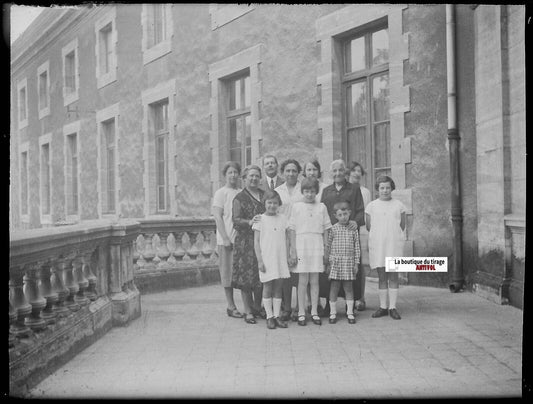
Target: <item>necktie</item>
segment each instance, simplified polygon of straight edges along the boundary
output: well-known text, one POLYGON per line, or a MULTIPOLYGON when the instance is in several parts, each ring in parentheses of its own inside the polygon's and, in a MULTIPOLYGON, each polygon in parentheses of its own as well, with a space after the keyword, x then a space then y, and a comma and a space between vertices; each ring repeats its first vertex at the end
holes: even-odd
POLYGON ((271 180, 271 184, 270 185, 272 190, 274 190, 275 186, 274 188, 274 182, 272 178, 271 180))

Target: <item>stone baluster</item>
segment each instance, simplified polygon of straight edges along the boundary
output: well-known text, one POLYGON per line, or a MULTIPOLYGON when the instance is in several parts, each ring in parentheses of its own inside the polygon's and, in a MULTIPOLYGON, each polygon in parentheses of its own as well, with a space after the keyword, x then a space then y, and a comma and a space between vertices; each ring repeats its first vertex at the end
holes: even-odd
POLYGON ((12 331, 13 325, 15 322, 17 318, 17 313, 15 309, 11 303, 11 299, 9 299, 9 346, 10 348, 14 346, 16 342, 16 338, 14 333, 12 331))
POLYGON ((209 231, 203 231, 204 240, 202 250, 202 255, 204 256, 206 260, 210 259, 212 254, 212 250, 210 240, 210 236, 211 232, 209 231))
POLYGON ((152 239, 152 235, 150 234, 145 234, 144 237, 146 244, 145 243, 145 248, 143 253, 144 259, 145 259, 147 263, 146 267, 152 267, 154 266, 154 262, 153 262, 156 256, 153 248, 152 239))
POLYGON ((23 274, 19 269, 11 275, 9 283, 10 291, 10 299, 15 311, 16 319, 11 327, 11 332, 18 337, 28 337, 31 333, 31 331, 25 323, 25 318, 32 312, 32 307, 27 300, 23 290, 23 274))
POLYGON ((138 269, 141 270, 145 268, 147 264, 147 263, 144 258, 146 243, 144 236, 141 234, 139 234, 136 239, 135 242, 135 251, 137 251, 138 257, 137 261, 136 262, 138 269))
POLYGON ((133 268, 134 272, 138 271, 139 269, 138 263, 140 256, 138 249, 137 251, 136 240, 133 240, 132 243, 132 250, 133 264, 133 268))
POLYGON ((202 231, 198 231, 197 233, 196 242, 195 244, 198 251, 198 254, 196 259, 199 261, 204 261, 206 257, 203 253, 204 241, 205 240, 204 235, 202 231))
POLYGON ((64 263, 61 261, 51 261, 51 272, 52 270, 51 283, 53 292, 57 294, 58 298, 53 307, 53 310, 61 317, 70 314, 70 310, 66 307, 65 302, 69 294, 69 289, 65 287, 63 279, 64 279, 64 263))
POLYGON ((190 242, 191 247, 187 250, 188 255, 192 258, 190 259, 196 259, 200 253, 200 251, 196 245, 198 237, 198 234, 194 232, 186 232, 189 236, 190 242))
POLYGON ((162 260, 161 259, 159 255, 160 246, 161 242, 159 235, 156 233, 154 235, 153 233, 151 240, 152 246, 154 253, 153 263, 155 266, 155 268, 158 268, 162 260))
POLYGON ((40 269, 40 286, 41 292, 43 296, 46 301, 46 305, 41 313, 41 317, 45 320, 46 324, 49 325, 54 324, 56 321, 57 314, 53 306, 57 303, 58 299, 58 295, 53 289, 51 281, 52 274, 51 271, 51 262, 45 262, 40 269))
POLYGON ((170 232, 167 237, 166 242, 167 248, 169 252, 169 256, 167 260, 168 265, 171 267, 175 266, 177 262, 175 257, 174 254, 176 250, 176 240, 174 234, 170 232))
POLYGON ((175 233, 177 234, 176 243, 177 244, 173 254, 177 261, 186 261, 185 256, 186 256, 186 252, 183 247, 183 240, 184 234, 182 233, 175 233))
POLYGON ((96 288, 97 278, 94 274, 91 267, 91 259, 93 251, 87 251, 82 254, 82 270, 83 274, 88 281, 88 287, 85 291, 85 295, 90 301, 94 301, 97 299, 97 295, 96 288))
POLYGON ((216 262, 218 259, 217 242, 216 237, 216 233, 217 232, 214 231, 210 232, 210 240, 209 240, 212 251, 212 253, 210 259, 214 262, 216 262))
POLYGON ((88 305, 90 302, 85 293, 88 288, 89 284, 88 280, 85 277, 83 271, 83 266, 81 256, 79 253, 73 261, 73 274, 74 280, 78 285, 78 290, 74 297, 74 301, 81 306, 88 305))
POLYGON ((46 329, 46 321, 42 318, 41 313, 46 305, 46 300, 42 295, 39 287, 40 275, 40 264, 33 264, 26 267, 25 275, 23 279, 24 281, 24 293, 28 301, 32 308, 30 315, 25 318, 25 324, 30 327, 34 331, 40 331, 46 329))
POLYGON ((79 284, 75 281, 73 273, 73 265, 74 257, 69 257, 64 259, 63 276, 63 280, 66 287, 69 291, 69 293, 65 301, 65 304, 68 309, 74 312, 79 310, 80 308, 79 304, 75 300, 75 296, 79 290, 79 284))
POLYGON ((167 247, 167 243, 168 235, 167 233, 161 233, 159 236, 160 240, 159 245, 157 252, 157 254, 161 261, 158 266, 159 268, 164 269, 169 268, 170 266, 168 262, 169 257, 170 253, 167 247))

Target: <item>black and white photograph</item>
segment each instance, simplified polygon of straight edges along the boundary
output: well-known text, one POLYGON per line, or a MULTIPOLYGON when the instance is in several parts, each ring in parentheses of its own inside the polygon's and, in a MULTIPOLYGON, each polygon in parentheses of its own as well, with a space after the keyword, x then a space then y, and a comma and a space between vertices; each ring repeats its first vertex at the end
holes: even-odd
POLYGON ((4 396, 27 399, 320 399, 328 400, 526 398, 532 391, 523 364, 526 226, 526 34, 532 16, 526 4, 264 3, 93 3, 35 5, 3 3, 4 42, 10 49, 9 193, 9 389, 4 396))

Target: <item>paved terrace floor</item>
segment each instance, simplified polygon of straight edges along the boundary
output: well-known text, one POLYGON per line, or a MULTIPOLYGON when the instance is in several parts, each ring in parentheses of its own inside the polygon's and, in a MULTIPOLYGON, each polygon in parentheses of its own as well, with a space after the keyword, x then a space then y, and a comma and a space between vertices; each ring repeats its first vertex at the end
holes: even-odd
MULTIPOLYGON (((188 397, 219 398, 223 397, 266 398, 420 398, 483 397, 522 396, 522 311, 513 307, 494 304, 468 292, 453 294, 444 289, 401 285, 398 306, 403 320, 396 321, 389 317, 371 318, 372 313, 378 306, 377 283, 367 279, 367 310, 358 313, 356 325, 349 325, 344 314, 334 326, 324 321, 322 327, 309 322, 304 328, 290 321, 288 329, 267 330, 264 319, 250 326, 240 319, 226 317, 223 291, 219 284, 142 296, 142 316, 124 328, 115 328, 29 392, 31 398, 173 398, 188 397)), ((236 293, 237 304, 241 309, 240 294, 236 293)), ((344 301, 338 299, 339 312, 344 301)))

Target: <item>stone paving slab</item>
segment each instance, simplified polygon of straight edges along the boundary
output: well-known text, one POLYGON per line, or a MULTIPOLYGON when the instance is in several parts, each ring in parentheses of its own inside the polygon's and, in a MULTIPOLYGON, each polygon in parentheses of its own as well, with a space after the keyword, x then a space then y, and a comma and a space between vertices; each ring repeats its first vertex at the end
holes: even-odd
MULTIPOLYGON (((453 294, 444 289, 402 285, 397 303, 403 320, 395 321, 389 317, 374 319, 370 315, 378 308, 377 283, 368 277, 366 298, 367 310, 357 313, 357 324, 347 324, 342 298, 338 301, 339 321, 333 326, 324 319, 321 327, 309 322, 304 328, 290 321, 288 329, 267 330, 264 319, 250 326, 242 320, 226 317, 223 290, 218 284, 142 296, 142 316, 126 327, 113 329, 29 392, 30 398, 358 398, 437 398, 470 397, 520 397, 522 393, 522 311, 510 306, 500 306, 467 292, 453 294)), ((235 294, 238 307, 242 308, 238 290, 235 294)))

